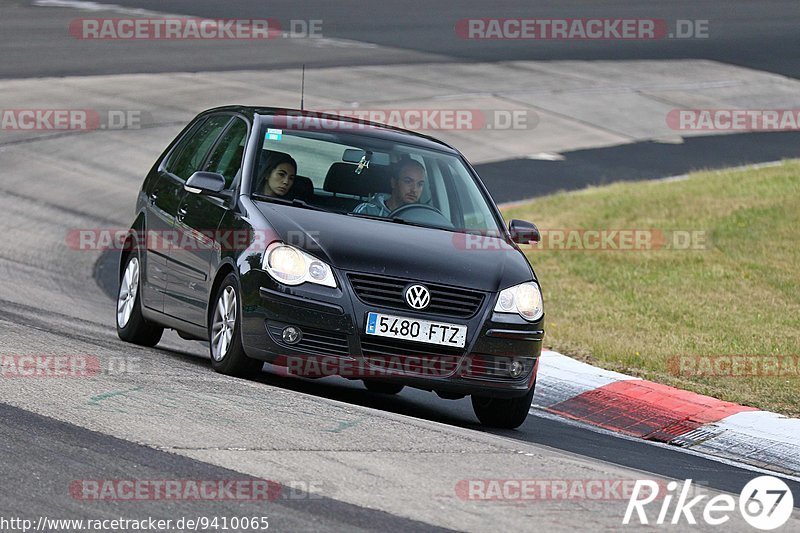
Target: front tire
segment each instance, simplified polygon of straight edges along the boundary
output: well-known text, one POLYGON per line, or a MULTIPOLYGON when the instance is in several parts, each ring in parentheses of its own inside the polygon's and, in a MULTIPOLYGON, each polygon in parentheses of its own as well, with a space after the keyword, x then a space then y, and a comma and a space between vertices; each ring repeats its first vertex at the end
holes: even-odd
POLYGON ((139 254, 131 253, 127 258, 118 293, 116 321, 118 337, 123 341, 143 346, 152 347, 159 343, 165 329, 147 321, 142 315, 140 268, 139 254))
POLYGON ((526 419, 531 406, 535 389, 535 385, 526 395, 518 398, 503 399, 472 396, 471 399, 474 412, 477 417, 482 424, 489 427, 505 429, 517 429, 526 419))
POLYGON ((238 280, 234 274, 229 274, 223 281, 216 293, 210 315, 209 326, 209 333, 212 368, 219 373, 240 377, 249 377, 258 373, 263 368, 263 363, 247 356, 244 351, 241 340, 240 293, 238 287, 238 280))

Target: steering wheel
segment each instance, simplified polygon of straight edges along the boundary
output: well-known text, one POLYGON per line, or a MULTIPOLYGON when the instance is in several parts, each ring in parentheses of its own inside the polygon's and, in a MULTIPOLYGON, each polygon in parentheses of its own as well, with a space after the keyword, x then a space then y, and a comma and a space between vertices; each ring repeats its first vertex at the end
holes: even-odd
POLYGON ((448 218, 444 216, 440 210, 430 205, 417 203, 412 203, 403 205, 392 212, 389 216, 400 218, 407 221, 443 227, 454 227, 452 223, 448 218))

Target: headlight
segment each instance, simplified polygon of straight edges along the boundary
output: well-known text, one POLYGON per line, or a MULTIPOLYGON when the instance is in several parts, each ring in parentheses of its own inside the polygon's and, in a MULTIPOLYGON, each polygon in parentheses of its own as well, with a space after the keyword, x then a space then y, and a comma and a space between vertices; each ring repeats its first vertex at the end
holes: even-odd
POLYGON ((533 282, 528 282, 502 290, 499 295, 494 311, 502 313, 517 313, 523 318, 529 321, 534 321, 539 319, 543 314, 543 302, 541 292, 537 284, 533 282))
POLYGON ((299 249, 282 243, 273 243, 268 247, 263 260, 263 267, 276 281, 288 285, 298 285, 307 282, 335 288, 337 285, 331 269, 329 265, 299 249))

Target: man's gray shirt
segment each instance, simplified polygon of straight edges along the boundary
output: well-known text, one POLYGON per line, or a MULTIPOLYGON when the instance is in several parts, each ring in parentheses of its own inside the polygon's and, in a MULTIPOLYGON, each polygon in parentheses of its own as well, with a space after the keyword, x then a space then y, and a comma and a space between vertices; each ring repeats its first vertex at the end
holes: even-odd
POLYGON ((370 199, 370 201, 359 204, 353 211, 353 213, 360 214, 364 214, 374 216, 379 216, 388 217, 392 211, 387 207, 386 202, 392 195, 385 193, 378 193, 370 199))

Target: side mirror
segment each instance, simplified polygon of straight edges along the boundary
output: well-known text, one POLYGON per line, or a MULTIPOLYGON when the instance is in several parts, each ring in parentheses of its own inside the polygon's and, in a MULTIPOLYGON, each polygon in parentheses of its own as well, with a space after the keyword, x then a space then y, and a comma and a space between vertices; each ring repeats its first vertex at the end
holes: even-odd
POLYGON ((225 179, 220 173, 198 171, 191 176, 184 185, 184 189, 188 192, 196 194, 205 194, 216 195, 220 193, 225 189, 226 183, 225 179))
POLYGON ((509 222, 509 229, 512 241, 518 244, 527 244, 540 242, 541 238, 540 233, 535 224, 526 221, 514 219, 509 222))

